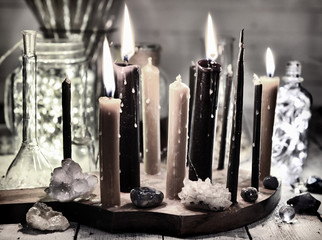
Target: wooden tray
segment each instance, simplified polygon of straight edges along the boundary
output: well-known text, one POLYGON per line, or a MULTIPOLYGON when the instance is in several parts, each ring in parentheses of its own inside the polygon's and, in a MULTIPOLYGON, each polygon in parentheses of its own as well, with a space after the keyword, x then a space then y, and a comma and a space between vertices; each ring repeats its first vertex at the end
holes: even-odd
MULTIPOLYGON (((121 193, 121 206, 105 209, 100 206, 99 187, 94 192, 95 196, 89 200, 84 201, 64 203, 56 202, 46 198, 44 188, 16 190, 4 190, 0 191, 0 223, 25 223, 25 215, 29 208, 37 201, 42 200, 52 207, 57 211, 61 211, 69 220, 110 232, 139 232, 168 235, 179 237, 222 232, 241 227, 259 220, 265 217, 275 208, 279 201, 281 192, 280 186, 277 190, 269 190, 264 188, 260 184, 259 199, 254 203, 247 203, 239 196, 237 200, 239 204, 235 204, 225 211, 221 212, 200 211, 187 209, 177 200, 164 199, 163 203, 159 207, 151 209, 139 209, 132 205, 129 194, 127 193, 121 193)), ((150 186, 165 192, 165 186, 166 172, 164 167, 160 175, 152 176, 141 174, 141 186, 150 186)), ((238 196, 242 187, 250 186, 250 173, 240 170, 239 189, 238 196)), ((226 170, 219 171, 215 170, 213 174, 213 181, 224 183, 226 182, 226 170)))

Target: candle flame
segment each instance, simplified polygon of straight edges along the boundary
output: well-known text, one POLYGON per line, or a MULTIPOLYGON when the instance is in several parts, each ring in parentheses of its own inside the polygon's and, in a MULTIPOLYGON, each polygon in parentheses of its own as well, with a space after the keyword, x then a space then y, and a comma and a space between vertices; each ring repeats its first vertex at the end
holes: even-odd
POLYGON ((275 65, 273 56, 272 52, 270 48, 267 48, 266 55, 266 70, 267 76, 272 77, 274 76, 275 69, 275 65))
POLYGON ((134 55, 135 49, 134 36, 131 24, 130 17, 128 10, 127 5, 125 4, 123 20, 122 40, 121 51, 121 55, 123 60, 127 60, 127 61, 134 55))
POLYGON ((109 96, 113 96, 115 91, 115 87, 114 73, 113 64, 111 56, 111 54, 107 38, 105 38, 103 45, 103 65, 102 69, 103 77, 103 81, 107 95, 109 96))
POLYGON ((218 57, 217 46, 217 42, 215 36, 215 32, 213 22, 210 13, 208 13, 207 29, 205 37, 206 55, 207 59, 209 59, 213 61, 218 57))

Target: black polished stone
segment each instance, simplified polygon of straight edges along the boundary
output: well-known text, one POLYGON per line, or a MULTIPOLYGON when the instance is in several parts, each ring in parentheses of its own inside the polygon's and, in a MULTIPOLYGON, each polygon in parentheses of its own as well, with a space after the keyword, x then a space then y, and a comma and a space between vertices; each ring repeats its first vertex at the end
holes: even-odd
POLYGON ((131 200, 134 205, 140 208, 150 208, 159 206, 163 200, 164 196, 164 194, 160 191, 153 188, 145 187, 138 187, 131 190, 130 195, 131 200))
POLYGON ((314 176, 310 176, 307 180, 305 184, 306 187, 309 192, 314 193, 322 194, 322 179, 318 177, 314 176))
POLYGON ((318 210, 320 205, 321 205, 321 202, 313 197, 310 193, 304 193, 306 194, 301 194, 292 198, 287 201, 287 204, 292 205, 297 213, 303 213, 312 214, 316 214, 317 210, 318 210))
POLYGON ((256 201, 258 197, 258 193, 256 188, 252 187, 245 187, 247 188, 242 188, 241 192, 241 196, 245 201, 250 202, 254 202, 256 201))
POLYGON ((263 183, 264 187, 271 190, 276 190, 279 184, 279 183, 276 177, 272 176, 268 176, 264 178, 263 183))

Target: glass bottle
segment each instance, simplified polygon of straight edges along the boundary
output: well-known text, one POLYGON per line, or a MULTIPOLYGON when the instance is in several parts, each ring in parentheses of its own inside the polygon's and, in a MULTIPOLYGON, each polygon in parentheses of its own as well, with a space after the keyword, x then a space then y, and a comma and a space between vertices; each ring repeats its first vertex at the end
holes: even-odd
POLYGON ((302 172, 303 165, 307 158, 308 132, 309 121, 311 117, 312 96, 307 90, 302 87, 303 78, 301 76, 301 63, 298 61, 289 61, 286 66, 286 75, 282 79, 284 84, 279 88, 276 109, 272 154, 272 163, 279 168, 278 172, 284 181, 291 184, 295 182, 302 172))
POLYGON ((23 38, 23 54, 22 58, 23 62, 22 72, 23 84, 23 102, 22 106, 23 112, 23 116, 22 120, 23 124, 22 131, 22 144, 16 156, 6 172, 6 188, 9 189, 43 187, 49 185, 52 170, 51 166, 41 151, 38 145, 37 134, 37 110, 36 77, 37 58, 35 52, 37 32, 26 30, 22 32, 23 38))

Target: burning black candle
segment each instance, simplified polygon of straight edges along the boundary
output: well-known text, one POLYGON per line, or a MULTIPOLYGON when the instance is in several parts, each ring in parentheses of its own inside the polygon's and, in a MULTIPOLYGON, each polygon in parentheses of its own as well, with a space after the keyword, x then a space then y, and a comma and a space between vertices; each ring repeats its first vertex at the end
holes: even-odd
POLYGON ((67 76, 66 78, 62 83, 62 109, 63 129, 63 155, 64 159, 68 158, 72 158, 72 153, 71 132, 71 110, 70 112, 71 104, 71 83, 67 76))
POLYGON ((229 161, 227 175, 227 187, 231 193, 231 201, 236 204, 237 200, 238 178, 239 171, 240 155, 240 150, 242 127, 243 101, 243 96, 244 74, 244 30, 242 30, 240 34, 239 51, 237 66, 237 81, 235 86, 234 103, 233 115, 232 124, 232 130, 230 148, 229 161))
POLYGON ((189 180, 198 180, 198 178, 204 180, 208 178, 212 179, 213 144, 214 140, 217 105, 218 100, 219 84, 221 65, 214 61, 218 56, 211 16, 208 14, 208 30, 206 33, 206 49, 207 59, 202 59, 197 62, 196 70, 197 74, 196 78, 192 110, 191 126, 189 146, 189 180))
POLYGON ((252 165, 251 186, 256 188, 258 191, 259 183, 259 173, 260 151, 260 139, 261 117, 261 112, 262 90, 262 85, 259 78, 254 74, 254 103, 253 124, 253 138, 252 165))

